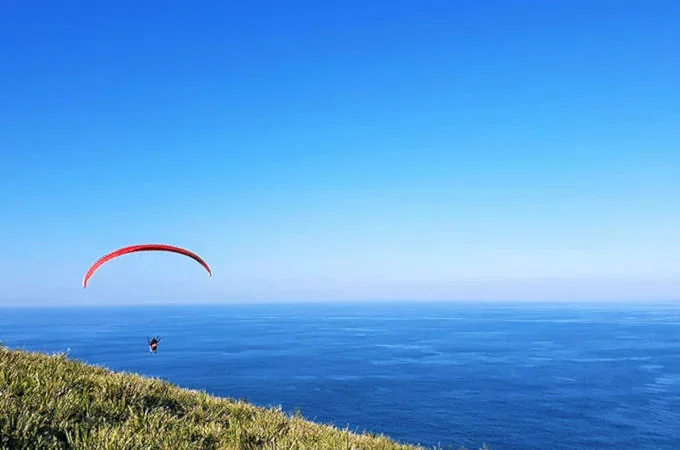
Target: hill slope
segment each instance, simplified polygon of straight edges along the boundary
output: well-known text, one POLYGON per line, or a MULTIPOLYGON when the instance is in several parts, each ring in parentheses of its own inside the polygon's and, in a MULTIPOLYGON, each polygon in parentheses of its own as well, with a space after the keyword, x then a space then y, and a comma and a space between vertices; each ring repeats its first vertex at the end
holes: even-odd
POLYGON ((214 397, 202 392, 181 389, 169 383, 132 374, 118 373, 69 359, 64 355, 47 355, 8 349, 0 346, 0 448, 17 449, 139 449, 358 449, 377 450, 418 448, 398 444, 383 436, 358 434, 288 416, 279 410, 257 407, 242 401, 214 397))

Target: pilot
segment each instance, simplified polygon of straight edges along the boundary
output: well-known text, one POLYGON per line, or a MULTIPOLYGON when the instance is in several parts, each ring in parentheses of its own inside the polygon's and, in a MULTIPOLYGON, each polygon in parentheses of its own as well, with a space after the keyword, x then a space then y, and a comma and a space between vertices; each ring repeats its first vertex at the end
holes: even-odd
POLYGON ((161 341, 160 337, 155 337, 149 340, 148 339, 148 343, 150 352, 155 353, 157 352, 158 343, 161 341))

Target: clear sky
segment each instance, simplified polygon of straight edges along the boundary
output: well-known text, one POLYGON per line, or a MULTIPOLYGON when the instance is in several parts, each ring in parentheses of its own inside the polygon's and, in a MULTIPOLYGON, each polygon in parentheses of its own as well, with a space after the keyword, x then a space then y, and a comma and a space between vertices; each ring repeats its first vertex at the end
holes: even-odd
POLYGON ((7 0, 0 7, 0 304, 233 301, 417 300, 655 300, 680 298, 680 4, 677 0, 315 1, 225 2, 132 1, 98 2, 7 0), (212 279, 194 261, 172 254, 127 255, 100 268, 84 291, 79 282, 92 261, 119 246, 163 241, 201 253, 215 271, 212 279))

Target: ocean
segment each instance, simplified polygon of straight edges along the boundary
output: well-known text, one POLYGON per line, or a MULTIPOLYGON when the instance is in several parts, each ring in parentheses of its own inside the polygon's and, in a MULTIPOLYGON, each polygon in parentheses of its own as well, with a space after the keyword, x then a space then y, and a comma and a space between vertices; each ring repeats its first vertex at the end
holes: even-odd
POLYGON ((36 309, 0 309, 0 342, 7 347, 50 353, 68 351, 71 358, 117 370, 159 377, 181 386, 266 406, 280 405, 286 412, 300 411, 305 418, 355 430, 383 433, 403 443, 478 448, 484 443, 493 449, 680 449, 680 306, 557 304, 424 303, 396 303, 99 307, 36 309), (146 336, 161 335, 158 354, 149 354, 146 336))

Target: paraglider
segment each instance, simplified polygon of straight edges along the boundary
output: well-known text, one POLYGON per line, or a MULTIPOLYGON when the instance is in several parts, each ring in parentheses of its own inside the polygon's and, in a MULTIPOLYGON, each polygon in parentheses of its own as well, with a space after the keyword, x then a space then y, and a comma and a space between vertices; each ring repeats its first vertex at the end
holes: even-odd
MULTIPOLYGON (((93 263, 87 271, 82 281, 83 288, 86 288, 90 278, 98 268, 107 262, 113 259, 126 254, 143 251, 165 251, 180 254, 191 258, 200 264, 208 272, 209 276, 213 276, 211 270, 207 263, 198 255, 186 249, 170 245, 162 244, 142 244, 140 245, 133 245, 121 248, 111 252, 103 256, 93 263)), ((155 337, 151 339, 147 338, 150 353, 156 353, 160 341, 160 337, 155 337)))
POLYGON ((105 263, 115 258, 126 254, 143 251, 163 251, 177 253, 189 257, 193 259, 204 267, 210 276, 212 276, 211 270, 206 262, 198 255, 188 250, 175 246, 163 244, 143 244, 139 245, 134 245, 121 248, 103 256, 94 263, 85 274, 82 283, 83 288, 86 288, 90 278, 97 269, 105 263))
POLYGON ((152 353, 156 353, 157 351, 158 343, 160 342, 161 338, 159 337, 155 337, 149 340, 148 336, 147 339, 149 347, 149 351, 152 353))

